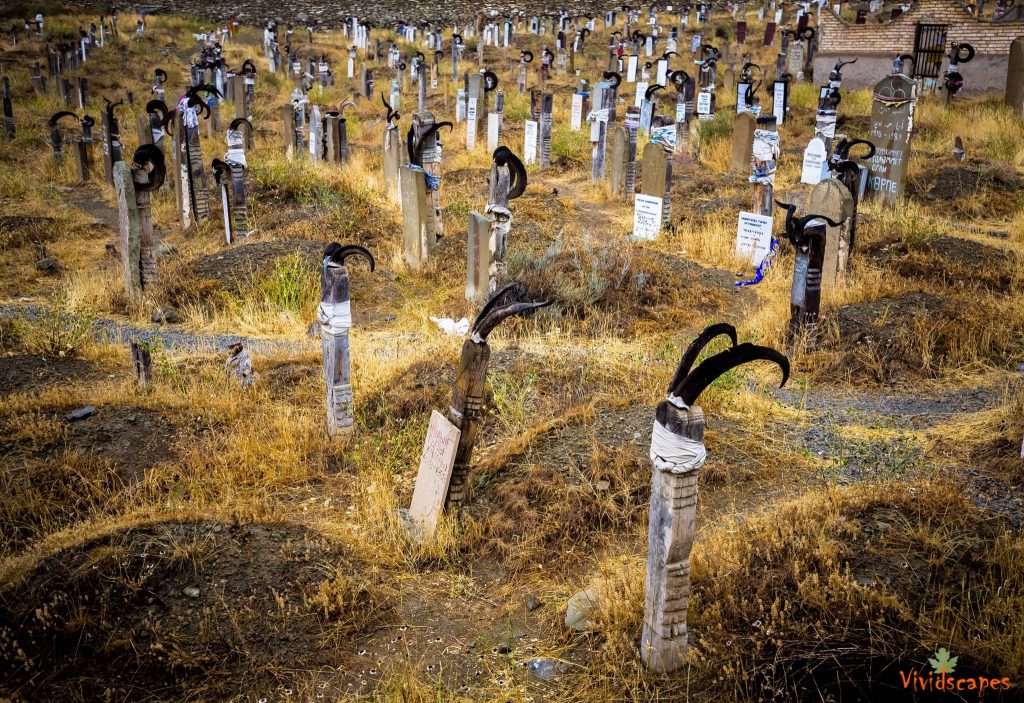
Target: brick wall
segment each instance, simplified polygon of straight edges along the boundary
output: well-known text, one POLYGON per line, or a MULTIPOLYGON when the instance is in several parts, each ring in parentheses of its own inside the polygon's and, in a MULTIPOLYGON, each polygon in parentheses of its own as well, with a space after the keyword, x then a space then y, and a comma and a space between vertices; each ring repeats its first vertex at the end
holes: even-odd
POLYGON ((1024 22, 994 22, 972 18, 957 0, 917 0, 908 11, 893 21, 879 23, 869 16, 867 24, 859 25, 849 23, 839 18, 829 9, 821 9, 818 20, 818 44, 820 53, 833 55, 884 54, 893 59, 897 54, 913 53, 916 24, 948 24, 947 45, 951 42, 967 42, 975 48, 978 55, 1008 55, 1011 41, 1024 34, 1024 22))

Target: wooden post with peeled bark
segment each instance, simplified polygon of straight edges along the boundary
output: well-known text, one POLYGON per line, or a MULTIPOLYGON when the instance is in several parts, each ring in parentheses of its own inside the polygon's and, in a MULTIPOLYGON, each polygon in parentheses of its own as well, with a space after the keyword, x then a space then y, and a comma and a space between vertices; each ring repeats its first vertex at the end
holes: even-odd
POLYGON ((114 163, 114 183, 118 201, 120 246, 125 278, 125 290, 130 296, 137 297, 157 281, 156 244, 153 229, 151 209, 151 193, 162 185, 166 174, 163 152, 153 145, 142 145, 135 152, 131 166, 122 161, 114 163))
POLYGON ((720 323, 706 328, 688 347, 669 386, 666 398, 657 406, 650 447, 650 456, 653 465, 648 527, 648 551, 646 567, 646 593, 641 642, 641 658, 646 666, 657 673, 674 672, 685 665, 688 648, 687 612, 690 594, 690 555, 694 539, 697 508, 698 472, 705 462, 706 452, 703 442, 705 423, 703 412, 696 402, 701 392, 712 382, 736 366, 759 359, 777 363, 783 371, 782 386, 789 377, 789 363, 786 357, 772 349, 747 343, 736 346, 736 333, 731 325, 720 323), (733 346, 704 360, 696 369, 691 369, 704 347, 717 336, 729 336, 733 346))
POLYGON ((457 511, 467 499, 466 485, 477 431, 479 427, 490 351, 487 341, 488 334, 503 320, 514 315, 521 315, 550 304, 550 302, 521 302, 524 295, 521 284, 511 283, 497 290, 482 308, 470 330, 470 337, 464 343, 452 395, 452 401, 447 413, 448 420, 461 431, 445 502, 445 511, 457 511))
POLYGON ((365 248, 355 245, 342 246, 331 242, 324 251, 321 275, 321 300, 318 310, 318 320, 320 325, 326 393, 327 428, 330 438, 342 439, 351 435, 354 423, 349 340, 349 331, 351 327, 350 282, 346 260, 354 256, 361 256, 369 263, 371 272, 376 267, 373 257, 365 248))
POLYGON ((489 268, 489 292, 493 292, 503 281, 505 277, 508 236, 512 215, 509 205, 510 201, 522 195, 527 185, 527 179, 525 167, 520 159, 507 147, 500 147, 493 152, 493 164, 491 169, 488 202, 484 213, 491 217, 490 246, 491 264, 489 268))

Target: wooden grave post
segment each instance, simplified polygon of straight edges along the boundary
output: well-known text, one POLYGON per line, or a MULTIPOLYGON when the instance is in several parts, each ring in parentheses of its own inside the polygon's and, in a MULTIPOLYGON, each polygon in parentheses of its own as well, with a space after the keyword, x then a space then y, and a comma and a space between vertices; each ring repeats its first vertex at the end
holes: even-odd
POLYGON ((730 170, 735 173, 744 173, 749 169, 755 130, 755 118, 753 114, 748 112, 743 112, 734 115, 732 132, 730 170))
POLYGON ((797 219, 795 215, 796 206, 779 204, 787 210, 785 234, 795 248, 794 274, 791 295, 791 317, 788 334, 791 344, 804 344, 811 349, 817 342, 817 326, 820 308, 822 271, 825 257, 826 225, 839 226, 838 222, 819 214, 806 215, 797 219))
POLYGON ((349 331, 352 325, 350 301, 350 280, 346 260, 355 256, 361 256, 369 263, 371 272, 376 268, 372 255, 365 248, 354 245, 341 246, 333 242, 325 249, 321 274, 321 301, 318 308, 318 319, 320 326, 326 394, 327 428, 329 437, 342 440, 352 434, 354 425, 349 340, 349 331))
POLYGON ((540 170, 544 170, 550 168, 551 164, 551 143, 552 121, 552 105, 553 97, 551 93, 544 93, 540 95, 539 136, 540 170))
POLYGON ((789 375, 789 360, 775 350, 746 343, 736 346, 736 333, 731 325, 720 323, 706 328, 688 347, 668 388, 666 398, 657 406, 650 447, 650 457, 653 465, 648 524, 648 550, 646 566, 645 603, 641 641, 641 659, 648 668, 658 673, 670 673, 685 666, 688 647, 687 619, 690 594, 690 555, 694 540, 697 508, 698 473, 707 458, 704 443, 705 417, 697 402, 703 390, 724 373, 742 364, 757 360, 766 360, 779 365, 783 375, 781 385, 785 385, 789 375), (695 369, 691 370, 704 347, 717 336, 728 336, 734 346, 707 359, 695 369))
POLYGON ((120 249, 124 271, 124 283, 126 292, 133 297, 137 297, 157 281, 156 239, 154 235, 151 210, 151 192, 160 187, 167 173, 162 152, 153 145, 142 145, 136 150, 131 167, 122 160, 114 164, 114 186, 117 194, 119 218, 120 249))
POLYGON ((846 186, 840 181, 834 178, 827 178, 815 185, 808 196, 807 207, 809 212, 819 213, 838 223, 838 226, 826 225, 821 282, 822 286, 835 284, 838 276, 845 271, 849 248, 849 225, 853 212, 853 198, 846 186))
POLYGON ((106 182, 113 185, 113 164, 123 159, 119 122, 114 113, 115 108, 123 103, 123 100, 112 103, 108 101, 105 109, 101 117, 101 136, 103 152, 104 173, 106 182))
POLYGON ((393 203, 402 204, 400 170, 403 163, 403 151, 405 147, 398 126, 393 120, 389 120, 385 129, 383 146, 384 150, 383 169, 385 185, 393 203))
POLYGON ((15 138, 16 134, 16 127, 12 102, 12 96, 9 78, 5 75, 2 79, 2 105, 5 122, 5 129, 7 137, 11 139, 15 138))
POLYGON ((443 226, 439 193, 441 175, 440 171, 442 150, 438 129, 446 125, 451 127, 450 123, 437 123, 431 112, 413 114, 413 126, 415 154, 419 166, 421 166, 425 174, 426 193, 428 200, 427 223, 427 232, 430 251, 443 235, 443 226))
POLYGON ((448 409, 448 419, 460 432, 453 468, 444 503, 446 511, 457 511, 468 498, 466 481, 470 467, 476 435, 481 419, 481 413, 490 349, 487 343, 488 334, 503 320, 514 315, 521 315, 551 303, 548 302, 535 303, 517 302, 524 295, 519 284, 512 283, 498 289, 480 311, 470 330, 470 337, 464 342, 450 405, 448 409))

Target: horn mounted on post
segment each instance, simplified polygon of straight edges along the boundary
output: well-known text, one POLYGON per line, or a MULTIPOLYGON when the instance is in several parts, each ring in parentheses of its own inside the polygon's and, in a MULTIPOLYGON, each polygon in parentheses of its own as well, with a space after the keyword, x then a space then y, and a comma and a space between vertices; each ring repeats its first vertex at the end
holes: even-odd
POLYGON ((700 394, 712 383, 728 371, 742 364, 758 360, 765 360, 777 364, 782 371, 781 388, 787 382, 790 372, 790 364, 788 358, 774 349, 749 343, 737 344, 736 330, 726 322, 707 327, 687 348, 669 385, 667 395, 668 402, 679 408, 690 408, 695 404, 700 394), (726 350, 708 357, 696 368, 692 368, 703 349, 715 338, 723 335, 731 338, 732 346, 726 350))

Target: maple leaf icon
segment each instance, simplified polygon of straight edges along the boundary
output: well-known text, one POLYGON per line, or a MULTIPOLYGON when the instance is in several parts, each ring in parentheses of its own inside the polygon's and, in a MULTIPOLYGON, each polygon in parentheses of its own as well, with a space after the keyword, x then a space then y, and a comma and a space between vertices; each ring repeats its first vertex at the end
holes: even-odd
POLYGON ((944 648, 940 648, 936 653, 934 658, 928 658, 929 663, 937 674, 941 675, 946 674, 950 674, 954 672, 959 657, 951 657, 949 652, 944 648))

